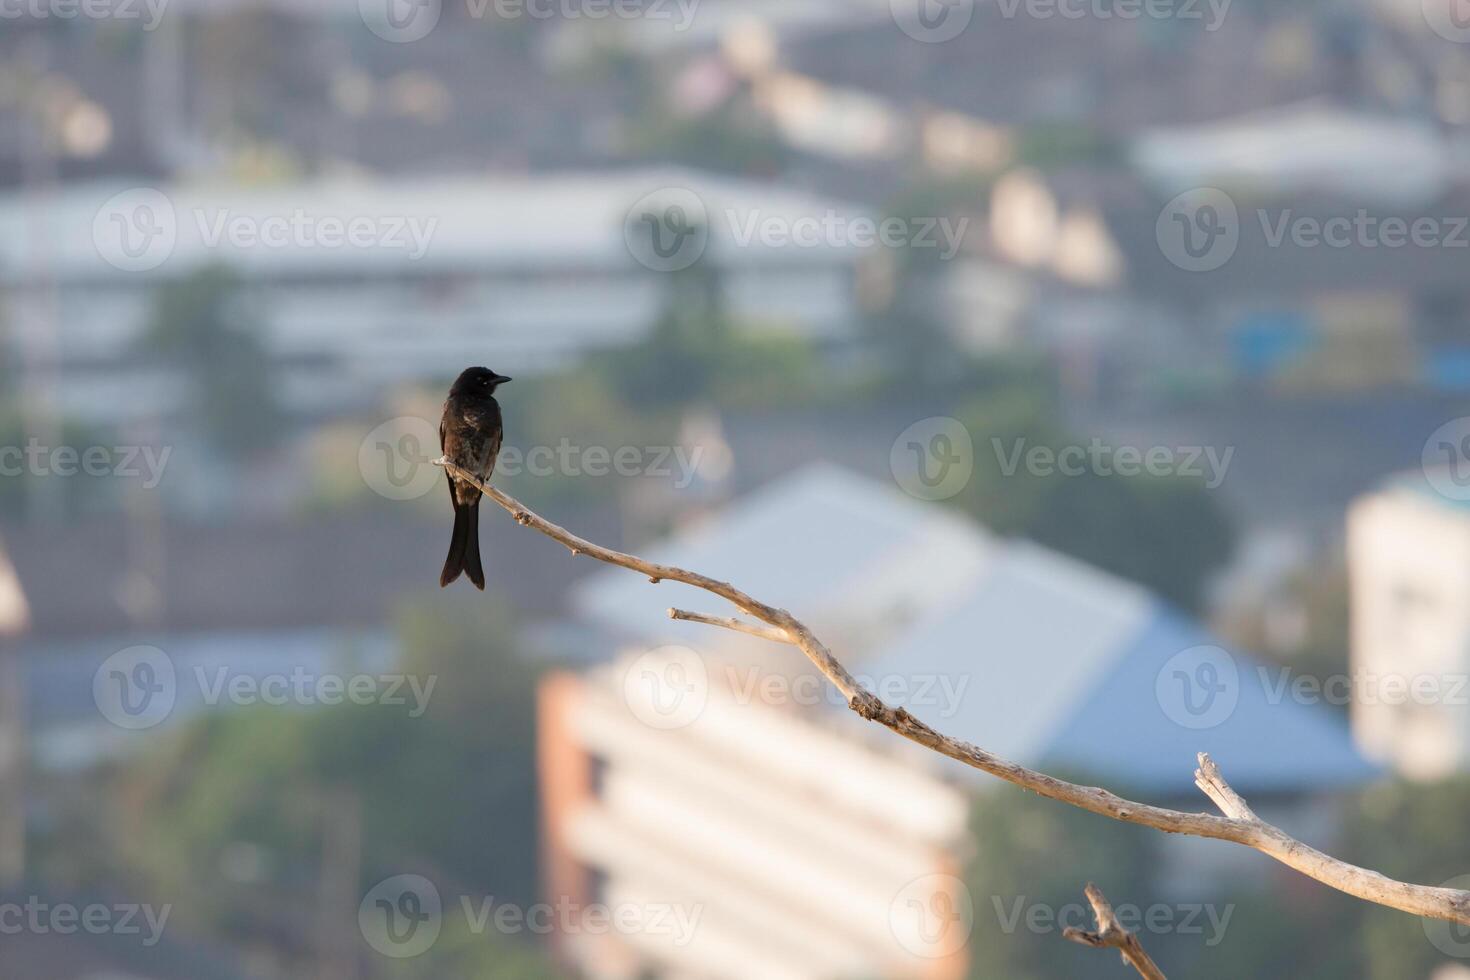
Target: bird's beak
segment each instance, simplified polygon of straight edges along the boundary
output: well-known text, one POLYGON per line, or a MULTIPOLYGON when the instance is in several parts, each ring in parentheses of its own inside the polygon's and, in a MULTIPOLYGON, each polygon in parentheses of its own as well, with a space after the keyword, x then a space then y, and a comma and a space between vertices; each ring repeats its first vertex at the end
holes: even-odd
POLYGON ((510 376, 495 375, 492 381, 496 384, 503 384, 513 380, 510 376))

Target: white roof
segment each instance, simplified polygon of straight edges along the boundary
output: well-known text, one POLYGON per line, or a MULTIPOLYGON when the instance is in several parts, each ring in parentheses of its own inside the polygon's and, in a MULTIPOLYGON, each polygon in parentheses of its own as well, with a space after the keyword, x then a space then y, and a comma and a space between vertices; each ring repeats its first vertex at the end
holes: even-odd
POLYGON ((1217 183, 1227 185, 1243 184, 1271 191, 1314 190, 1348 194, 1375 203, 1414 203, 1427 201, 1448 187, 1452 169, 1451 152, 1433 125, 1419 121, 1384 117, 1306 103, 1207 125, 1146 131, 1134 144, 1132 158, 1141 169, 1170 188, 1180 190, 1217 183))
POLYGON ((507 269, 644 271, 630 254, 624 229, 630 213, 646 196, 676 189, 692 192, 706 212, 710 233, 709 254, 728 264, 831 260, 832 254, 857 250, 822 234, 815 245, 790 245, 760 232, 766 226, 790 227, 799 219, 870 217, 863 207, 782 187, 679 168, 544 175, 540 176, 472 175, 390 180, 348 177, 291 184, 255 186, 190 182, 152 187, 116 182, 69 186, 42 203, 19 194, 0 195, 0 282, 26 276, 38 267, 38 250, 50 251, 47 271, 62 278, 125 275, 104 260, 96 238, 113 233, 118 220, 131 222, 140 201, 150 207, 143 220, 173 227, 177 242, 153 275, 181 274, 201 265, 220 261, 248 271, 300 275, 332 271, 371 272, 468 265, 507 269), (322 221, 369 221, 373 235, 403 246, 323 244, 322 221), (305 237, 285 228, 285 244, 234 244, 228 231, 238 226, 255 229, 300 220, 310 229, 305 237), (426 246, 413 258, 415 228, 426 246))

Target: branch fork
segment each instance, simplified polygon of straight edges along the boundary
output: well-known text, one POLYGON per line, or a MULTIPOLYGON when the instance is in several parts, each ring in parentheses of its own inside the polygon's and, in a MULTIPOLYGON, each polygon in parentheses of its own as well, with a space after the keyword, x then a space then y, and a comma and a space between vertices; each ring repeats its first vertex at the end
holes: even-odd
POLYGON ((1096 948, 1112 948, 1119 951, 1123 960, 1133 966, 1144 980, 1166 980, 1165 976, 1146 952, 1135 934, 1127 930, 1118 922, 1112 906, 1097 886, 1089 882, 1085 889, 1086 896, 1093 910, 1097 925, 1097 931, 1091 932, 1069 926, 1063 932, 1064 938, 1080 944, 1096 948))

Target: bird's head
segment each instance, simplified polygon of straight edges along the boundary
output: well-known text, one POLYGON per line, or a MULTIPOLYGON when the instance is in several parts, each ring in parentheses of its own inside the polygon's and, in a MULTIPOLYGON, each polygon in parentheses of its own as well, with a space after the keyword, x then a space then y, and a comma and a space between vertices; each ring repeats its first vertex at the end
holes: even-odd
POLYGON ((498 386, 513 380, 509 377, 501 375, 487 368, 478 366, 466 369, 456 380, 451 390, 451 395, 458 396, 484 397, 492 395, 498 386))

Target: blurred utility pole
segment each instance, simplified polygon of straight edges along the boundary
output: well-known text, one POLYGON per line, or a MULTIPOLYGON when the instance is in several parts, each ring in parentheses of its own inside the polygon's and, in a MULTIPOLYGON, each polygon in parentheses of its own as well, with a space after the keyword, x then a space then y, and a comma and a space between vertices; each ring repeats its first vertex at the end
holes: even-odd
POLYGON ((13 638, 0 634, 0 893, 17 886, 26 875, 26 775, 28 751, 26 737, 24 680, 20 658, 13 638))
MULTIPOLYGON (((55 405, 55 372, 59 349, 59 297, 55 272, 54 225, 54 192, 58 177, 59 132, 67 96, 65 83, 51 74, 51 43, 47 30, 32 32, 24 45, 16 88, 22 125, 22 195, 28 230, 26 252, 28 264, 17 305, 10 313, 20 324, 15 330, 21 348, 20 407, 25 435, 48 447, 60 446, 60 424, 55 405)), ((26 506, 32 518, 53 518, 59 514, 63 496, 49 491, 42 481, 32 478, 26 506)))
POLYGON ((0 546, 0 892, 18 885, 26 874, 26 774, 28 757, 25 709, 26 705, 25 679, 17 641, 29 624, 29 609, 17 577, 0 546))

